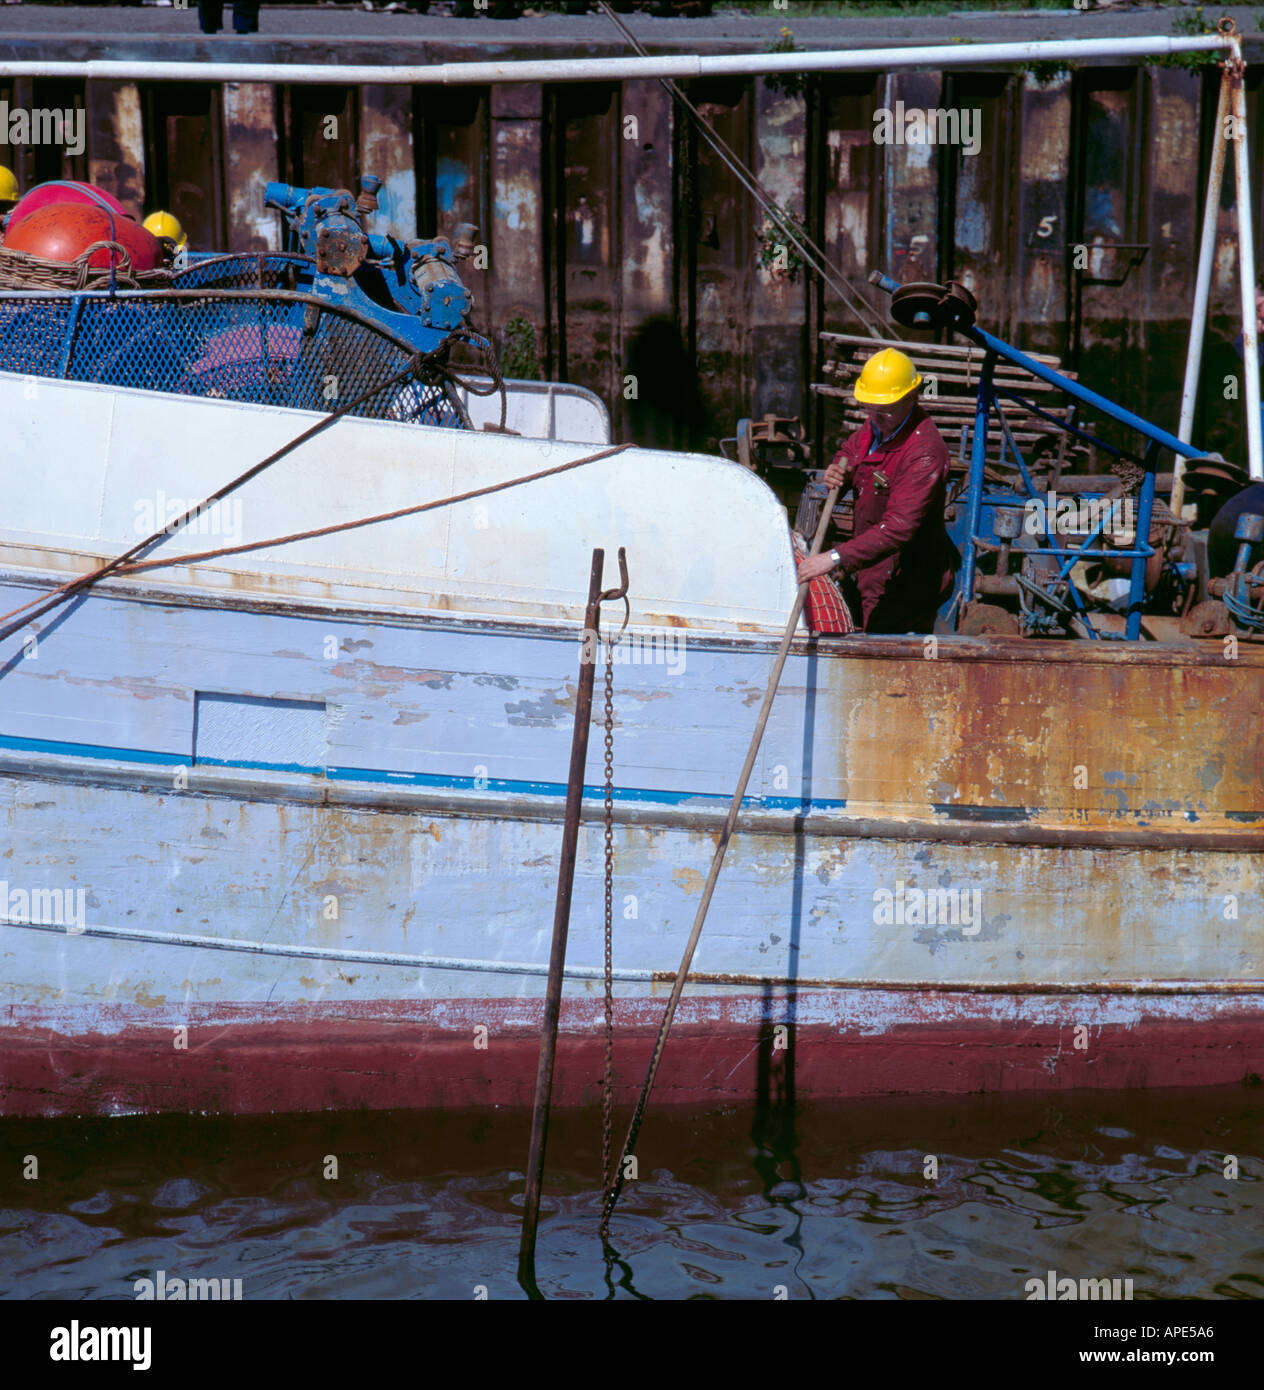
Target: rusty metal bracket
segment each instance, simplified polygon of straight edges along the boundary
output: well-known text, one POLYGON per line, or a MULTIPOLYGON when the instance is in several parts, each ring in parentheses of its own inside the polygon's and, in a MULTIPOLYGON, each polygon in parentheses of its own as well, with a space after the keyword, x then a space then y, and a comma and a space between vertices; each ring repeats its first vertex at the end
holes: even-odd
POLYGON ((320 272, 347 277, 352 276, 364 261, 369 251, 369 241, 363 232, 354 232, 344 228, 322 226, 317 233, 316 244, 316 256, 317 268, 320 272))
POLYGON ((1117 278, 1096 277, 1088 275, 1080 271, 1074 271, 1081 286, 1094 286, 1121 287, 1126 283, 1133 269, 1139 268, 1146 258, 1151 247, 1151 243, 1116 243, 1084 244, 1090 253, 1103 252, 1132 252, 1122 274, 1117 278))
POLYGON ((621 634, 627 628, 630 618, 630 601, 628 595, 629 580, 626 559, 626 549, 621 546, 618 551, 618 558, 621 584, 618 588, 602 591, 599 597, 599 602, 622 599, 625 605, 625 613, 623 622, 619 630, 621 634))
MULTIPOLYGON (((1241 81, 1245 78, 1246 64, 1243 58, 1227 57, 1220 65, 1229 76, 1236 81, 1241 81)), ((1235 38, 1240 37, 1237 29, 1235 20, 1230 16, 1222 16, 1217 23, 1217 31, 1223 38, 1235 38)))

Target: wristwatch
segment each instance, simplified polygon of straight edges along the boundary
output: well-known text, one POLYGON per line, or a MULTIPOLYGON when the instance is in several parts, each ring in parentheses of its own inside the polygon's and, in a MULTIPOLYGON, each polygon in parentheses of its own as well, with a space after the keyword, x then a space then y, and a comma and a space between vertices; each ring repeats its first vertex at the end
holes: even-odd
POLYGON ((834 569, 840 566, 842 562, 840 553, 836 548, 832 548, 828 553, 833 563, 834 569))

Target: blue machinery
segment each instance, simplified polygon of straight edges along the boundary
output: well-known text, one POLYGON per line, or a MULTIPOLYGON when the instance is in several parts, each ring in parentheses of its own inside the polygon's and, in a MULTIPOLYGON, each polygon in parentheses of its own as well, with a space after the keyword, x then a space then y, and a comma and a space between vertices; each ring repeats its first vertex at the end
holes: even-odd
POLYGON ((384 390, 353 409, 362 416, 466 428, 470 422, 454 388, 462 384, 448 367, 448 347, 459 344, 491 363, 491 345, 467 326, 473 298, 460 280, 455 263, 472 249, 473 226, 458 229, 455 249, 445 238, 404 242, 364 231, 361 219, 375 208, 379 180, 366 176, 358 199, 347 191, 268 184, 265 202, 282 213, 296 247, 292 252, 194 255, 174 270, 169 288, 21 289, 0 294, 0 368, 30 375, 324 411, 401 372, 417 352, 435 355, 424 379, 384 390))
POLYGON ((458 277, 454 262, 472 250, 473 227, 463 223, 455 250, 446 239, 400 241, 362 230, 361 217, 375 210, 381 180, 368 175, 361 180, 362 192, 355 201, 347 191, 322 188, 305 189, 274 182, 265 188, 265 206, 280 211, 303 254, 315 261, 310 284, 314 293, 351 299, 352 307, 429 351, 439 346, 449 333, 461 327, 472 307, 472 297, 458 277))
MULTIPOLYGON (((1125 451, 1067 421, 1048 413, 1010 389, 994 384, 996 361, 1007 361, 1142 436, 1147 441, 1142 466, 1144 470, 1136 503, 1135 538, 1131 547, 1104 549, 1099 546, 1109 509, 1078 549, 1058 545, 1052 517, 1048 517, 1034 554, 1057 565, 1052 584, 1066 583, 1067 604, 1062 604, 1048 589, 1022 576, 1013 576, 1026 595, 1076 623, 1094 641, 1116 635, 1095 630, 1081 594, 1069 577, 1076 562, 1092 559, 1131 561, 1124 640, 1139 640, 1146 589, 1146 564, 1157 553, 1149 541, 1154 505, 1158 454, 1163 448, 1185 457, 1200 455, 1198 449, 973 325, 974 298, 958 286, 903 285, 879 272, 872 273, 869 281, 893 296, 892 316, 911 327, 951 328, 984 351, 971 444, 971 457, 962 518, 953 537, 962 550, 962 564, 953 594, 940 613, 960 617, 979 589, 978 554, 981 549, 998 549, 1008 556, 1008 542, 1018 534, 1004 513, 1035 503, 1044 509, 1025 462, 1001 416, 1004 439, 1001 456, 1011 453, 1025 493, 986 492, 985 465, 989 426, 999 397, 1006 397, 1033 414, 1119 458, 1129 457, 1125 451)), ((1030 620, 1037 629, 1048 624, 1038 613, 1030 620)), ((1181 566, 1183 577, 1192 577, 1192 566, 1181 566)))

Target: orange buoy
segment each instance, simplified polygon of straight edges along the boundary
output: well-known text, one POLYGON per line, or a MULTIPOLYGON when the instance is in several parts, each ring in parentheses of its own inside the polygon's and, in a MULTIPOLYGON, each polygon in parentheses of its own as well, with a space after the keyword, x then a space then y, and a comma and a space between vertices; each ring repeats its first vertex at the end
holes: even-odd
MULTIPOLYGON (((5 235, 5 249, 66 263, 75 262, 94 242, 111 241, 120 244, 129 254, 133 271, 155 270, 163 267, 163 251, 159 240, 132 220, 109 209, 82 203, 64 203, 45 206, 27 216, 16 227, 10 226, 5 235)), ((89 262, 93 268, 109 268, 111 253, 103 247, 93 253, 89 262)), ((118 267, 123 262, 116 252, 114 263, 118 267)))
POLYGON ((43 183, 31 189, 17 201, 10 215, 9 226, 13 227, 30 215, 44 207, 56 204, 78 203, 105 208, 124 217, 130 217, 123 205, 113 195, 93 185, 79 181, 56 180, 43 183))

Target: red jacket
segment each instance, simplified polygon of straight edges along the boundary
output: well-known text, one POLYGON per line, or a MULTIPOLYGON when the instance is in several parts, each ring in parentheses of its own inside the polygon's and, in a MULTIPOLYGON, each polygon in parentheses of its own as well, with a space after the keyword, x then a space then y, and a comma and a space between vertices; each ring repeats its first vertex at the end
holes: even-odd
POLYGON ((937 609, 950 592, 959 557, 945 530, 944 521, 949 464, 948 450, 932 419, 916 405, 895 435, 871 451, 872 431, 868 422, 845 441, 834 461, 850 460, 849 485, 855 488, 855 526, 853 538, 837 547, 845 570, 853 574, 862 600, 862 625, 865 631, 883 633, 932 632, 937 609))

